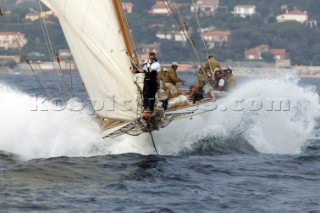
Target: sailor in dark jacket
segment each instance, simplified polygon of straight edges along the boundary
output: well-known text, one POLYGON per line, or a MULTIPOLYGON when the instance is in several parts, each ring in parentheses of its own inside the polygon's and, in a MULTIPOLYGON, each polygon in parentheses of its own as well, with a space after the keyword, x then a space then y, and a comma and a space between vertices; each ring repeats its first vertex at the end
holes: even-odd
POLYGON ((153 111, 155 102, 155 97, 157 90, 159 86, 159 77, 158 72, 160 72, 161 68, 160 64, 156 61, 155 54, 154 52, 150 52, 149 55, 149 59, 146 63, 142 65, 143 70, 145 74, 143 92, 143 104, 144 110, 143 119, 148 120, 152 111, 153 111))

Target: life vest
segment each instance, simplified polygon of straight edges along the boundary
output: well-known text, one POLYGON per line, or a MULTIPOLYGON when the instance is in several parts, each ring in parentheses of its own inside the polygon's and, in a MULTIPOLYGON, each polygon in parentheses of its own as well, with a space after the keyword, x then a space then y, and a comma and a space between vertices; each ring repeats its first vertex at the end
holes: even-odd
POLYGON ((161 68, 160 64, 156 61, 152 62, 151 63, 149 59, 144 65, 143 63, 143 69, 145 73, 145 77, 146 79, 150 78, 151 72, 154 71, 159 72, 161 68))

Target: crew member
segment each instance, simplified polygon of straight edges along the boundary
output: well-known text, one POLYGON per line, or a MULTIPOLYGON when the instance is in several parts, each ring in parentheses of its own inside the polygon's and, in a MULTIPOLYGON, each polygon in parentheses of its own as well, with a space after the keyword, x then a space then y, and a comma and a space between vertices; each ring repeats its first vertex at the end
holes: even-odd
POLYGON ((155 96, 160 83, 160 78, 158 72, 160 72, 161 68, 160 64, 157 61, 155 57, 155 53, 150 51, 149 55, 149 59, 146 63, 142 65, 143 71, 145 74, 143 92, 143 103, 144 111, 142 116, 144 120, 149 120, 149 119, 154 108, 155 100, 155 96))

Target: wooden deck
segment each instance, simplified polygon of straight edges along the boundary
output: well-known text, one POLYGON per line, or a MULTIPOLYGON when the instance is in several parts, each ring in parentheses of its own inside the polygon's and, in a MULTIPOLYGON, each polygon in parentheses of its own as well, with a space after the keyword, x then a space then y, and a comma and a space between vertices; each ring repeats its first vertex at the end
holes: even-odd
MULTIPOLYGON (((215 99, 210 98, 206 98, 202 100, 190 105, 190 101, 192 101, 193 100, 188 100, 189 102, 184 101, 184 102, 174 105, 167 109, 165 112, 173 112, 177 110, 185 109, 189 107, 192 107, 202 105, 213 101, 215 99)), ((120 126, 133 121, 114 121, 106 119, 100 117, 99 119, 100 123, 101 130, 104 131, 108 130, 112 128, 120 126)))

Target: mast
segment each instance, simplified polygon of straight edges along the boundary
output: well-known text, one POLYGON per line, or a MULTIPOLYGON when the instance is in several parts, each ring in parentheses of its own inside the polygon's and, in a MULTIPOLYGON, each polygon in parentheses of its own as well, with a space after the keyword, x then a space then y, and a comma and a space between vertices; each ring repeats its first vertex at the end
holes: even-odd
POLYGON ((138 61, 132 38, 129 27, 128 26, 127 20, 124 13, 124 9, 123 11, 121 0, 112 0, 115 8, 115 12, 116 12, 121 29, 124 41, 127 48, 127 53, 131 60, 135 65, 139 62, 138 61))

